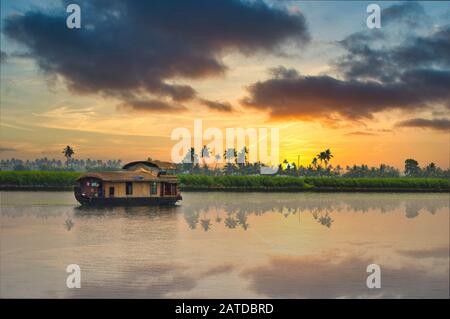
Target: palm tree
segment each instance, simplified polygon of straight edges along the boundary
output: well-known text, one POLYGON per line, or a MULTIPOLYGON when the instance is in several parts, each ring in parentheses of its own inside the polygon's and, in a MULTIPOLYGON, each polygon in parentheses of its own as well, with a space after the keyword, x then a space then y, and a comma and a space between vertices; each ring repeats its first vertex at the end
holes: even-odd
POLYGON ((326 168, 327 167, 329 162, 333 156, 331 153, 330 149, 326 149, 325 151, 320 152, 317 156, 317 158, 322 162, 320 163, 325 163, 326 168))
POLYGON ((210 156, 210 151, 207 145, 203 145, 201 152, 201 156, 203 160, 203 164, 205 165, 205 158, 209 158, 210 156))
POLYGON ((420 172, 420 169, 419 164, 416 160, 412 159, 409 159, 405 160, 405 175, 408 176, 418 176, 420 172))
POLYGON ((314 157, 311 163, 316 170, 318 166, 318 161, 317 157, 314 157))
POLYGON ((225 151, 224 152, 223 157, 225 158, 228 163, 230 163, 233 158, 237 159, 237 153, 235 149, 236 148, 229 148, 225 151))
POLYGON ((239 165, 240 166, 244 166, 248 163, 248 159, 247 156, 249 152, 248 148, 245 145, 237 155, 237 162, 239 165))
POLYGON ((331 153, 330 149, 326 149, 324 153, 324 158, 326 165, 330 162, 331 158, 335 157, 331 154, 331 153))
POLYGON ((69 160, 75 153, 73 149, 73 148, 68 145, 64 148, 64 149, 62 153, 63 153, 66 158, 66 162, 67 168, 69 165, 69 160))
POLYGON ((220 154, 216 154, 215 157, 215 167, 214 169, 216 172, 217 168, 217 166, 220 159, 221 161, 221 157, 222 158, 220 154))
POLYGON ((192 147, 191 146, 189 153, 190 164, 191 162, 193 165, 196 160, 196 156, 195 149, 192 147))

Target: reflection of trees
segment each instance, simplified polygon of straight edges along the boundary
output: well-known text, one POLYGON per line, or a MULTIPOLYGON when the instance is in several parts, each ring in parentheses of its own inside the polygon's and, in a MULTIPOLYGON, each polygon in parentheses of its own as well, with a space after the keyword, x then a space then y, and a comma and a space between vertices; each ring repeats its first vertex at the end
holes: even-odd
POLYGON ((74 224, 72 220, 73 219, 68 218, 65 222, 64 224, 65 228, 69 231, 73 228, 74 224))
POLYGON ((196 229, 196 227, 199 221, 199 216, 201 215, 197 212, 192 211, 184 214, 184 217, 190 229, 196 229))
POLYGON ((325 226, 329 228, 330 228, 334 220, 328 215, 328 211, 324 216, 320 216, 318 219, 318 220, 320 224, 325 226))
MULTIPOLYGON (((186 193, 186 199, 178 206, 113 207, 75 207, 71 205, 29 205, 25 202, 14 205, 1 205, 1 213, 3 217, 14 218, 30 217, 46 219, 51 218, 71 218, 74 225, 79 218, 104 218, 110 216, 132 218, 136 216, 145 216, 150 219, 182 210, 184 218, 190 229, 196 229, 199 223, 202 230, 211 231, 213 223, 221 224, 223 222, 224 226, 229 229, 241 228, 247 230, 250 225, 248 221, 249 216, 261 216, 267 213, 276 212, 287 218, 292 215, 309 214, 321 225, 330 228, 340 212, 366 213, 370 211, 378 213, 388 213, 397 212, 404 213, 407 218, 415 218, 420 213, 424 214, 428 213, 433 214, 442 209, 449 209, 448 194, 417 193, 409 194, 394 194, 372 193, 368 194, 354 193, 335 193, 331 194, 311 193, 253 193, 249 194, 237 193, 186 193)), ((68 225, 64 226, 69 229, 68 225)))
POLYGON ((204 231, 208 231, 210 228, 212 224, 211 225, 211 220, 209 219, 204 219, 200 220, 200 222, 204 231))
POLYGON ((312 217, 320 223, 320 224, 325 226, 329 228, 331 227, 331 225, 334 221, 329 214, 328 210, 323 212, 318 210, 312 210, 311 213, 312 217))
POLYGON ((247 222, 247 213, 243 211, 239 211, 236 213, 236 217, 239 225, 241 225, 244 230, 247 230, 249 226, 249 224, 247 222))
MULTIPOLYGON (((417 216, 419 211, 427 211, 432 214, 441 209, 449 207, 448 198, 441 194, 384 194, 380 193, 370 194, 349 193, 329 194, 304 193, 300 194, 276 194, 252 193, 249 197, 244 194, 220 193, 190 193, 188 202, 181 206, 190 229, 196 229, 195 225, 200 222, 198 217, 200 213, 205 215, 211 212, 217 214, 215 218, 216 223, 224 222, 224 226, 229 229, 234 229, 240 226, 246 231, 250 225, 248 221, 249 216, 261 216, 267 213, 278 213, 287 218, 292 215, 298 215, 300 221, 300 214, 309 213, 321 225, 330 228, 334 222, 337 214, 342 212, 359 213, 366 213, 371 211, 377 213, 389 213, 405 211, 406 217, 411 218, 417 216), (220 216, 219 212, 226 215, 225 220, 220 216)), ((207 230, 212 226, 208 223, 207 230)))
POLYGON ((226 219, 225 217, 224 223, 226 227, 231 229, 236 228, 237 224, 238 226, 238 221, 234 218, 230 216, 229 215, 226 219))
POLYGON ((407 204, 405 208, 405 216, 408 218, 414 218, 418 216, 419 214, 420 207, 415 206, 407 204))

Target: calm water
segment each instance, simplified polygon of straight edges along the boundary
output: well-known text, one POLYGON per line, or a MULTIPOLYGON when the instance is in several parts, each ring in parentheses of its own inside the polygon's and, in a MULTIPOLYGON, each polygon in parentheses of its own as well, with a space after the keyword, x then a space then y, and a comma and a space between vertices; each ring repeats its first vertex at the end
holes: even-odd
POLYGON ((71 192, 1 192, 1 224, 0 297, 51 297, 62 298, 83 297, 165 298, 307 298, 428 297, 449 298, 449 194, 377 194, 207 193, 183 193, 184 199, 179 206, 166 208, 148 207, 101 209, 80 209, 71 192), (374 262, 381 267, 381 289, 367 289, 366 284, 366 266, 374 262), (66 288, 66 267, 69 263, 81 266, 81 289, 66 288))

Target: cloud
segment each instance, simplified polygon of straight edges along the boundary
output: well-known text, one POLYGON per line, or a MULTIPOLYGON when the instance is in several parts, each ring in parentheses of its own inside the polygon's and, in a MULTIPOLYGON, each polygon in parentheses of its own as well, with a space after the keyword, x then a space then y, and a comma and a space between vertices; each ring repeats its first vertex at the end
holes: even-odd
POLYGON ((233 110, 233 108, 231 104, 227 102, 225 102, 213 101, 204 99, 200 99, 199 102, 212 110, 224 112, 232 112, 233 110))
POLYGON ((399 127, 413 127, 429 129, 440 130, 446 131, 450 130, 450 119, 443 118, 441 119, 431 119, 416 118, 407 120, 397 123, 398 128, 399 127))
POLYGON ((0 51, 0 63, 2 63, 6 62, 8 56, 7 53, 1 50, 0 51))
POLYGON ((424 10, 423 6, 416 2, 411 1, 411 2, 402 3, 393 5, 383 10, 381 14, 383 26, 396 23, 402 23, 406 25, 411 28, 416 28, 420 26, 430 26, 432 23, 431 19, 424 10))
POLYGON ((337 44, 344 50, 344 54, 330 62, 337 76, 325 75, 303 75, 295 69, 289 69, 282 66, 270 70, 270 78, 256 82, 247 87, 248 95, 241 99, 242 106, 259 109, 267 112, 272 119, 287 118, 307 120, 319 120, 327 123, 331 120, 339 120, 343 119, 355 121, 373 118, 376 113, 393 110, 412 112, 425 110, 450 109, 450 48, 450 25, 446 25, 424 35, 408 25, 419 17, 425 18, 426 14, 421 5, 417 3, 406 3, 385 8, 387 27, 379 30, 352 33, 337 44), (399 25, 409 30, 409 34, 400 38, 389 31, 400 29, 399 25))
POLYGON ((0 145, 0 152, 13 152, 17 151, 17 149, 8 147, 1 147, 0 145))
POLYGON ((394 46, 386 46, 387 39, 382 33, 376 32, 372 35, 367 35, 367 33, 354 33, 338 43, 346 50, 346 54, 335 61, 334 65, 338 71, 347 79, 360 79, 358 80, 370 79, 385 82, 390 82, 397 81, 402 75, 404 71, 408 71, 420 68, 437 69, 450 68, 450 24, 427 36, 408 36, 400 45, 394 46), (385 44, 380 48, 375 46, 380 43, 385 44))
POLYGON ((130 100, 123 103, 118 106, 118 109, 129 111, 148 112, 156 112, 177 111, 183 111, 188 109, 182 105, 179 105, 159 100, 151 99, 146 100, 130 100))
POLYGON ((354 132, 349 132, 344 135, 355 136, 374 136, 378 134, 376 134, 371 132, 359 131, 352 131, 354 132))
POLYGON ((84 93, 98 93, 128 99, 131 94, 135 100, 141 98, 143 94, 150 94, 180 102, 194 99, 198 93, 191 86, 174 83, 182 79, 194 79, 222 75, 227 69, 221 58, 223 54, 234 51, 250 54, 257 52, 277 53, 285 41, 295 41, 301 44, 308 42, 309 38, 305 18, 300 13, 292 14, 269 6, 262 1, 219 0, 215 1, 203 0, 193 2, 181 0, 129 1, 84 1, 78 1, 82 12, 82 27, 79 31, 66 28, 66 15, 56 15, 56 10, 45 12, 29 11, 22 15, 9 16, 5 19, 3 31, 9 38, 25 46, 29 56, 36 61, 41 69, 52 75, 62 76, 73 91, 84 93))
POLYGON ((303 119, 326 118, 335 115, 353 120, 373 117, 373 113, 394 109, 412 110, 422 108, 430 103, 444 103, 450 99, 450 71, 426 70, 420 70, 406 71, 397 83, 381 83, 374 81, 342 80, 329 76, 300 76, 296 70, 286 70, 282 68, 277 70, 272 78, 252 84, 247 88, 250 95, 241 101, 244 106, 268 110, 272 118, 299 118, 303 119))

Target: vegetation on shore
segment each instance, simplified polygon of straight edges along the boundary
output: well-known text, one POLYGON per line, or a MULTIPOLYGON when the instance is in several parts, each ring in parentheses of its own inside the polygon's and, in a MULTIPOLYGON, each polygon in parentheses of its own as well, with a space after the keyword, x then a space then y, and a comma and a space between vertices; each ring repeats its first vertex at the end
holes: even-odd
POLYGON ((68 171, 0 171, 0 186, 3 188, 52 188, 59 188, 57 187, 65 188, 72 187, 77 177, 81 175, 81 173, 68 171))
MULTIPOLYGON (((306 167, 299 164, 300 154, 297 163, 284 159, 278 166, 275 175, 282 176, 305 177, 340 177, 363 178, 395 178, 403 176, 427 178, 450 178, 450 168, 442 169, 432 162, 422 168, 415 159, 406 159, 403 172, 396 168, 387 164, 371 167, 365 164, 342 167, 338 165, 334 166, 330 163, 334 156, 329 148, 318 153, 306 167)), ((189 174, 215 176, 240 175, 238 176, 258 175, 266 165, 260 162, 249 162, 248 155, 249 150, 245 147, 239 152, 233 148, 227 149, 223 155, 219 154, 213 156, 206 144, 198 155, 192 147, 181 163, 175 164, 176 168, 172 173, 179 174, 189 174), (213 158, 215 162, 207 164, 207 159, 213 158)), ((61 160, 44 158, 25 161, 13 158, 0 160, 0 171, 71 171, 75 172, 120 170, 123 164, 121 160, 109 160, 75 159, 71 157, 76 153, 68 144, 62 152, 66 158, 65 166, 61 160)))
POLYGON ((437 178, 410 178, 406 177, 400 178, 354 178, 332 177, 292 177, 288 176, 284 177, 274 176, 215 176, 193 175, 180 175, 181 186, 183 190, 251 190, 308 191, 337 191, 341 190, 350 191, 422 191, 450 191, 450 180, 437 178))
MULTIPOLYGON (((201 190, 206 191, 211 190, 234 191, 437 191, 450 191, 450 180, 438 178, 414 178, 408 177, 386 178, 356 178, 334 177, 304 177, 282 176, 239 176, 235 175, 223 176, 215 176, 184 174, 179 175, 182 190, 201 190)), ((0 189, 57 189, 66 190, 71 188, 77 178, 81 173, 77 172, 57 171, 0 171, 0 189)))
MULTIPOLYGON (((199 156, 192 147, 186 155, 187 160, 180 164, 176 164, 177 169, 170 173, 179 175, 182 190, 188 190, 263 191, 419 191, 430 191, 435 192, 450 191, 450 169, 443 170, 432 163, 422 169, 414 159, 405 160, 404 177, 400 177, 400 171, 392 166, 382 164, 378 167, 370 168, 366 165, 347 167, 344 172, 338 164, 335 168, 329 164, 334 156, 328 148, 315 156, 310 165, 305 167, 284 160, 274 175, 259 175, 263 164, 259 163, 248 163, 248 151, 245 146, 239 153, 234 149, 229 149, 223 153, 223 157, 226 161, 225 166, 221 168, 216 165, 213 169, 206 164, 205 159, 211 156, 208 146, 204 146, 199 156), (200 166, 200 157, 203 161, 203 166, 200 166)), ((79 160, 71 158, 75 153, 72 147, 67 145, 62 152, 66 158, 65 170, 61 161, 44 159, 38 159, 34 161, 23 161, 15 159, 0 161, 0 189, 43 189, 62 190, 71 189, 77 177, 81 175, 80 171, 101 170, 117 170, 121 168, 121 160, 104 162, 97 160, 79 160)), ((221 155, 217 154, 214 159, 221 160, 221 155)))

